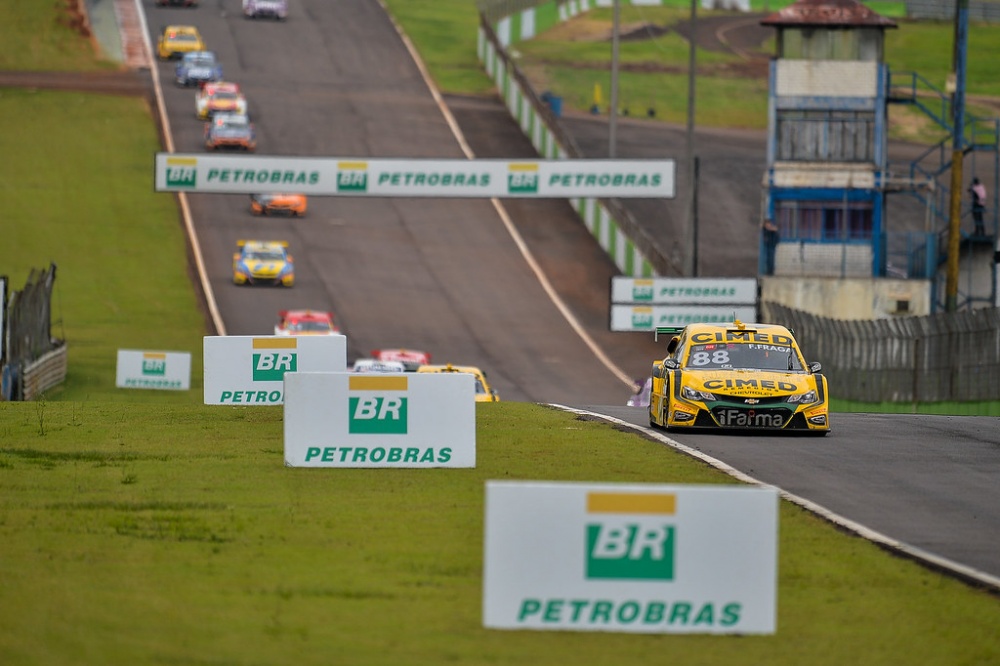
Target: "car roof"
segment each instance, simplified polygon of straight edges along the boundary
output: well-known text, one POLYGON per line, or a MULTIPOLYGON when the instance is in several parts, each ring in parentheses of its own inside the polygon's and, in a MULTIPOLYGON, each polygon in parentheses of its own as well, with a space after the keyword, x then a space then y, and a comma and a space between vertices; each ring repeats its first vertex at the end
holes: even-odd
POLYGON ((282 249, 287 248, 288 244, 286 241, 272 241, 250 240, 241 240, 236 243, 242 247, 253 250, 272 249, 282 249))
POLYGON ((332 314, 328 312, 303 309, 297 310, 288 310, 279 312, 279 316, 287 320, 291 320, 300 321, 305 320, 328 321, 332 321, 332 314))
POLYGON ((188 25, 169 25, 164 28, 163 32, 166 34, 175 33, 199 35, 198 31, 196 27, 188 25))
POLYGON ((676 334, 682 331, 689 336, 706 333, 714 335, 719 333, 731 340, 731 334, 742 334, 743 332, 785 335, 794 339, 794 335, 790 329, 782 325, 762 323, 746 323, 736 320, 732 322, 716 323, 697 323, 689 324, 682 328, 672 327, 663 327, 657 328, 657 334, 676 334))
POLYGON ((451 372, 477 375, 481 377, 485 376, 483 372, 480 368, 473 366, 464 366, 450 364, 425 365, 421 365, 416 372, 433 373, 446 373, 451 372))
POLYGON ((238 84, 231 82, 209 82, 204 85, 203 90, 207 95, 215 92, 241 92, 238 84))

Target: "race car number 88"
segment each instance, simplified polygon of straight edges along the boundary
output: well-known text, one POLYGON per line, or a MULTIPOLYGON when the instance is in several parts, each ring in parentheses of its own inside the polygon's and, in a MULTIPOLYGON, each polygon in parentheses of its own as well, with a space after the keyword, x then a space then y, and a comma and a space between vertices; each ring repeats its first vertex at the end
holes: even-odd
POLYGON ((725 365, 729 363, 729 352, 726 350, 717 350, 711 353, 706 351, 694 352, 691 356, 691 364, 695 366, 714 365, 725 365))

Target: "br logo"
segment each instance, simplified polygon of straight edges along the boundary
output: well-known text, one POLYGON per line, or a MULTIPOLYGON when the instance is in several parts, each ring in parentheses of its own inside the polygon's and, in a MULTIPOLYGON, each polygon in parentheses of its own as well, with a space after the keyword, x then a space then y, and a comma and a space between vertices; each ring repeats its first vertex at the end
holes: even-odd
POLYGON ((408 397, 399 393, 407 391, 408 381, 406 377, 349 377, 348 418, 348 434, 373 434, 406 435, 408 430, 408 397))
POLYGON ((186 158, 168 158, 166 165, 166 183, 168 187, 187 188, 195 188, 197 179, 196 159, 186 158))
POLYGON ((166 356, 163 354, 144 354, 142 362, 142 374, 149 376, 164 376, 166 369, 166 356))
POLYGON ((538 192, 538 185, 539 181, 538 170, 538 164, 512 164, 509 166, 508 179, 508 192, 512 194, 522 193, 523 194, 533 194, 538 192))
POLYGON ((286 372, 295 372, 297 368, 297 341, 293 339, 254 339, 252 359, 253 369, 252 377, 254 381, 282 381, 286 372))
POLYGON ((351 192, 367 192, 367 162, 342 162, 338 163, 337 186, 338 191, 351 192))
POLYGON ((588 515, 591 519, 601 514, 602 520, 586 524, 586 579, 616 579, 669 581, 674 579, 675 539, 675 527, 666 522, 665 516, 674 514, 675 494, 659 494, 588 493, 588 515))

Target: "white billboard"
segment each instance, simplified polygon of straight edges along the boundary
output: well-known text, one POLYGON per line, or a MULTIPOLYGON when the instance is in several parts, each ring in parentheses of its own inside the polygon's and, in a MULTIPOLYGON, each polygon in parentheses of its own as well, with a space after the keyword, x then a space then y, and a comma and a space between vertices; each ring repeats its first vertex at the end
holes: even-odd
POLYGON ((487 628, 662 633, 754 634, 775 632, 776 616, 778 492, 774 488, 716 485, 710 486, 491 481, 486 483, 483 610, 484 624, 487 628))
POLYGON ((204 336, 204 403, 236 405, 279 405, 283 403, 283 379, 286 372, 312 371, 319 372, 342 372, 346 370, 346 337, 342 335, 309 335, 301 336, 204 336))
POLYGON ((611 309, 611 318, 610 327, 612 331, 644 331, 653 332, 659 326, 684 326, 694 323, 728 323, 738 319, 745 322, 755 322, 757 318, 755 305, 713 306, 685 305, 673 306, 657 306, 612 304, 611 309))
POLYGON ((638 278, 615 276, 612 280, 612 291, 611 302, 618 304, 667 305, 752 305, 756 304, 758 295, 758 282, 756 278, 638 278))
POLYGON ((437 467, 476 467, 475 378, 469 373, 324 373, 296 372, 285 375, 284 432, 285 465, 293 467, 324 467, 328 468, 385 467, 428 468, 437 467))
POLYGON ((186 352, 151 351, 119 349, 117 353, 116 378, 116 388, 167 390, 190 390, 191 354, 186 352))
POLYGON ((318 158, 156 153, 154 178, 156 191, 175 191, 229 193, 255 193, 263 191, 292 191, 308 195, 402 197, 468 197, 569 198, 573 197, 672 198, 675 192, 675 164, 673 160, 560 160, 374 159, 350 157, 332 157, 318 158))

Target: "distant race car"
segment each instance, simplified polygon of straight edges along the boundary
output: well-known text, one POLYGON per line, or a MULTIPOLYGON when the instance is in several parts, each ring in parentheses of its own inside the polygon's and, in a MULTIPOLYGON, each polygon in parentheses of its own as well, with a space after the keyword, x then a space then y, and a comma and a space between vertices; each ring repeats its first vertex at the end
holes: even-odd
POLYGON ((182 86, 200 85, 211 82, 221 81, 223 77, 223 70, 214 53, 210 51, 193 51, 182 55, 180 61, 175 68, 175 81, 177 85, 182 86))
POLYGON ((199 119, 208 119, 216 113, 228 113, 247 114, 247 102, 238 85, 231 82, 214 82, 203 85, 196 95, 196 113, 199 119))
POLYGON ((250 152, 254 151, 257 145, 255 129, 253 124, 246 115, 233 113, 216 113, 205 127, 205 145, 208 150, 235 149, 250 152))
POLYGON ((246 18, 271 17, 279 20, 283 20, 287 18, 287 0, 243 0, 243 13, 246 18))
POLYGON ((304 216, 307 209, 307 196, 300 194, 276 193, 268 193, 266 194, 254 194, 250 195, 251 203, 251 211, 255 214, 261 215, 280 214, 289 214, 295 216, 304 216))
POLYGON ((233 280, 236 285, 251 284, 269 284, 290 287, 294 285, 294 265, 293 258, 287 251, 288 243, 283 241, 238 240, 238 250, 233 256, 233 280))
POLYGON ((159 58, 166 60, 180 57, 184 53, 207 50, 205 44, 197 28, 192 26, 172 25, 164 28, 159 36, 157 46, 157 54, 159 58))
POLYGON ((402 362, 407 371, 416 371, 418 367, 429 364, 431 360, 431 355, 426 352, 417 350, 397 348, 392 348, 388 349, 375 349, 370 352, 371 357, 377 360, 390 362, 402 362))
POLYGON ((500 398, 496 391, 491 388, 488 383, 485 372, 479 368, 474 366, 457 366, 450 364, 443 365, 422 365, 417 368, 417 373, 460 373, 471 374, 475 379, 475 402, 499 402, 500 398))
POLYGON ((173 6, 196 7, 198 6, 198 0, 156 0, 156 6, 173 6))
POLYGON ((355 360, 350 371, 360 373, 383 373, 406 372, 406 368, 402 362, 396 361, 382 361, 371 358, 362 358, 355 360))
POLYGON ((334 324, 333 314, 329 312, 305 309, 279 311, 279 321, 275 326, 274 335, 334 335, 340 333, 340 329, 334 324))
POLYGON ((829 432, 829 397, 826 378, 822 375, 820 363, 807 364, 791 331, 780 325, 747 323, 737 320, 729 324, 690 324, 682 328, 666 327, 656 329, 656 335, 671 335, 666 356, 652 364, 649 410, 649 425, 678 430, 703 429, 721 429, 755 431, 794 431, 823 435, 829 432))

